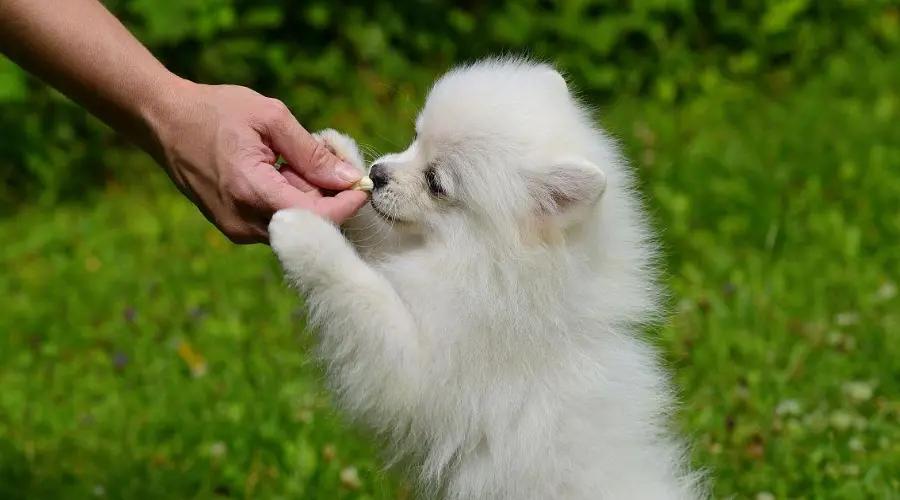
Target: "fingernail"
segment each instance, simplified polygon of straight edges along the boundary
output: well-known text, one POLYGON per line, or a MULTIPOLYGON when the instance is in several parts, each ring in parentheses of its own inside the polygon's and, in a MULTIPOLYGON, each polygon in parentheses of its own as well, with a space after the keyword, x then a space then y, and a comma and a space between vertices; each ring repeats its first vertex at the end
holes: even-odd
POLYGON ((346 163, 338 163, 335 168, 336 174, 342 179, 348 182, 355 182, 362 178, 362 173, 356 168, 346 163))

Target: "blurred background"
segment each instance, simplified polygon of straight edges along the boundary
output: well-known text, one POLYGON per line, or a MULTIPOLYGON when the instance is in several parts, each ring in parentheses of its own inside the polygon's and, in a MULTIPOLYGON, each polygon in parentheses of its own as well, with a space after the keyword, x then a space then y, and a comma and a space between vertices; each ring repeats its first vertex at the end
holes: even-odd
MULTIPOLYGON (((683 393, 679 427, 695 442, 694 463, 713 470, 716 496, 744 499, 900 499, 900 149, 900 4, 895 0, 813 0, 467 1, 108 0, 106 4, 176 73, 201 82, 241 84, 283 100, 309 130, 334 126, 379 151, 401 150, 412 135, 412 121, 432 80, 455 63, 498 52, 525 52, 557 62, 581 94, 596 106, 598 120, 621 140, 634 165, 666 247, 672 318, 657 335, 683 393)), ((302 303, 284 287, 269 248, 231 246, 173 187, 157 166, 86 113, 0 57, 0 499, 175 498, 409 499, 411 494, 393 475, 380 472, 376 446, 341 422, 321 388, 321 373, 307 362, 302 303)))

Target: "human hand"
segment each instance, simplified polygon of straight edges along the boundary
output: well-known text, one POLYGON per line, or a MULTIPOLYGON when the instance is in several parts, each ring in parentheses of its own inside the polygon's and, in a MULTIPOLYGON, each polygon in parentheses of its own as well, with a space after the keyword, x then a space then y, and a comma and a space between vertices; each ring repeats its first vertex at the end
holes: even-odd
POLYGON ((203 85, 184 81, 173 87, 171 102, 153 113, 148 122, 158 147, 155 155, 177 186, 224 235, 237 244, 268 242, 268 225, 273 214, 284 208, 305 208, 337 224, 356 213, 368 199, 366 193, 347 189, 363 175, 358 169, 343 162, 304 129, 281 102, 263 96, 248 88, 228 85, 203 85), (274 166, 280 155, 286 161, 278 169, 274 166), (339 191, 333 197, 326 191, 339 191))

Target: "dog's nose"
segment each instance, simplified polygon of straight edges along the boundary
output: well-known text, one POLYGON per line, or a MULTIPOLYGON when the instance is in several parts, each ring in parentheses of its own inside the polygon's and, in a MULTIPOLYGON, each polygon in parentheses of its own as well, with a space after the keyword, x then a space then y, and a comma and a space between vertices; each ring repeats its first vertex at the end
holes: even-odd
POLYGON ((389 174, 386 167, 381 163, 377 163, 372 166, 369 172, 369 178, 372 180, 374 189, 378 189, 388 184, 389 180, 389 174))

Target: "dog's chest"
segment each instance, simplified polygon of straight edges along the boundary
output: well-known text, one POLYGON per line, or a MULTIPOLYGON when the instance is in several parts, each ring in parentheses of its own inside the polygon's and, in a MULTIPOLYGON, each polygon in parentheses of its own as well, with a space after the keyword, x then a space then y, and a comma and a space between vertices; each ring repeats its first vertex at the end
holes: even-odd
POLYGON ((488 328, 491 322, 492 310, 498 298, 496 293, 490 289, 486 282, 466 269, 449 267, 430 259, 417 261, 405 262, 403 266, 392 266, 383 271, 395 290, 425 333, 443 338, 464 336, 466 332, 488 328))

